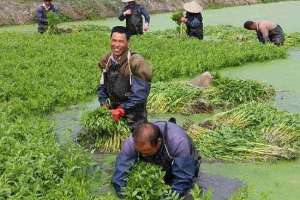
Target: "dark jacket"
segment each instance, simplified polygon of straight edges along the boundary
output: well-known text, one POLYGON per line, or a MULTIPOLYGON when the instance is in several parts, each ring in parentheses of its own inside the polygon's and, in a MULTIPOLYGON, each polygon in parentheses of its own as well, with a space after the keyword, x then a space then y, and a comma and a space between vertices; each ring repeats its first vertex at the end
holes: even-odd
POLYGON ((41 5, 37 8, 36 12, 36 16, 38 21, 38 32, 42 33, 46 31, 48 24, 47 16, 47 12, 48 12, 51 11, 57 13, 58 13, 58 8, 56 7, 52 4, 51 3, 50 8, 48 11, 46 11, 43 5, 41 5))
POLYGON ((200 13, 191 13, 187 12, 186 14, 186 18, 188 19, 186 24, 187 28, 187 33, 189 36, 196 37, 199 39, 203 39, 203 21, 202 14, 200 13))
POLYGON ((118 17, 122 21, 126 19, 126 27, 132 35, 143 34, 143 20, 142 16, 144 16, 145 20, 145 22, 149 24, 150 22, 150 16, 147 10, 142 5, 135 3, 134 4, 130 4, 124 7, 121 11, 118 17), (131 10, 132 14, 128 16, 124 16, 123 14, 127 9, 131 10))
POLYGON ((107 54, 105 57, 100 60, 99 65, 102 70, 101 78, 97 90, 98 97, 100 104, 104 104, 110 101, 111 108, 115 108, 121 106, 125 111, 125 116, 130 124, 135 123, 140 120, 142 121, 146 121, 146 104, 148 96, 150 92, 151 83, 152 75, 152 70, 150 66, 146 63, 141 55, 130 52, 126 52, 116 61, 112 59, 111 54, 107 54))
POLYGON ((120 196, 121 188, 126 185, 126 176, 134 162, 141 160, 159 165, 166 171, 165 182, 171 185, 173 190, 182 196, 186 194, 187 191, 191 189, 195 178, 198 176, 200 162, 200 158, 191 140, 181 127, 171 122, 155 122, 154 124, 159 128, 163 136, 163 140, 161 148, 158 153, 150 158, 144 157, 146 158, 141 157, 135 150, 132 136, 129 137, 124 143, 121 151, 117 158, 115 169, 112 182, 116 191, 120 196))

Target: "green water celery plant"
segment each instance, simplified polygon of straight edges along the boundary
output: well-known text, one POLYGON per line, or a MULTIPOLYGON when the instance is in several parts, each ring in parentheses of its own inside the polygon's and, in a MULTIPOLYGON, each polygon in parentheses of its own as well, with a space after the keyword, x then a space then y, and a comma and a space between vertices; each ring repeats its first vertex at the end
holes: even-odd
POLYGON ((104 108, 99 108, 95 110, 84 114, 81 121, 84 129, 79 135, 77 140, 81 144, 89 149, 96 150, 102 152, 108 153, 117 152, 121 149, 121 145, 124 139, 128 137, 130 130, 125 121, 121 121, 117 124, 112 118, 109 110, 104 108))
POLYGON ((163 179, 165 174, 159 166, 148 163, 142 162, 137 162, 132 168, 132 169, 128 175, 127 182, 126 186, 122 188, 122 192, 124 199, 129 200, 138 200, 136 199, 145 200, 180 200, 181 198, 175 193, 171 191, 171 187, 165 184, 163 179))

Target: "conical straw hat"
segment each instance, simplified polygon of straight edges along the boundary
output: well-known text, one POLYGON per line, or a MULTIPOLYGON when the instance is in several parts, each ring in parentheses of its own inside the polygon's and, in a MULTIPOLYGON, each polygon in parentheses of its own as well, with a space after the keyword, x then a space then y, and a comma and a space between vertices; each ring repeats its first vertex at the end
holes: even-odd
POLYGON ((123 3, 126 3, 131 2, 136 0, 122 0, 123 3))
POLYGON ((204 10, 203 9, 196 1, 191 1, 193 2, 184 3, 184 4, 183 6, 186 11, 192 13, 200 13, 204 10))

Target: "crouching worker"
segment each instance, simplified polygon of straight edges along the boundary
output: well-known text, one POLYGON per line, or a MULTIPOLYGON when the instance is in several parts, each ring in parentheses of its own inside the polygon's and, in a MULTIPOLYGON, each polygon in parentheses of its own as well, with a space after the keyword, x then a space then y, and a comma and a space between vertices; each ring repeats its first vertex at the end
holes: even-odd
POLYGON ((271 21, 264 20, 262 21, 248 21, 244 23, 244 28, 249 30, 253 30, 256 31, 258 40, 262 43, 264 44, 268 42, 274 43, 274 44, 278 46, 283 45, 285 38, 284 32, 280 25, 278 25, 275 23, 271 21))
POLYGON ((111 52, 105 56, 100 60, 99 65, 102 70, 102 73, 99 85, 97 89, 98 98, 101 106, 111 109, 112 116, 117 123, 123 116, 125 118, 130 126, 134 127, 136 123, 147 121, 147 115, 146 106, 147 100, 150 90, 150 84, 152 76, 152 68, 147 64, 142 56, 129 50, 129 44, 130 34, 125 27, 117 26, 112 29, 110 41, 111 52))
POLYGON ((141 161, 150 162, 161 166, 166 173, 164 179, 165 183, 171 185, 173 191, 177 192, 181 197, 185 197, 187 195, 198 175, 200 162, 200 158, 191 140, 184 131, 184 130, 174 123, 170 122, 156 122, 154 123, 143 123, 138 125, 134 130, 132 134, 124 143, 121 151, 117 158, 112 182, 117 194, 122 198, 121 190, 126 184, 126 176, 134 162, 141 161))
POLYGON ((36 14, 38 22, 38 31, 39 33, 43 33, 47 30, 48 24, 47 13, 50 12, 50 11, 58 14, 58 8, 55 7, 53 3, 52 5, 52 0, 44 0, 43 4, 37 8, 36 14))
POLYGON ((181 18, 180 20, 181 22, 186 24, 186 31, 187 35, 191 37, 195 37, 201 40, 203 39, 203 22, 202 13, 203 9, 197 2, 193 1, 184 4, 184 8, 186 12, 186 16, 181 18))

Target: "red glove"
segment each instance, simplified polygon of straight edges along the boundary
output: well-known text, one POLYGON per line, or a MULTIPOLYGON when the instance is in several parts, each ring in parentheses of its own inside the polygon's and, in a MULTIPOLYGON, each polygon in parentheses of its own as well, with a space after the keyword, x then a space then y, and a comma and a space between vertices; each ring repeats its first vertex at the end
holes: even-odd
POLYGON ((119 122, 121 118, 125 115, 125 110, 123 108, 119 107, 117 108, 112 110, 111 112, 113 119, 117 122, 119 122))

